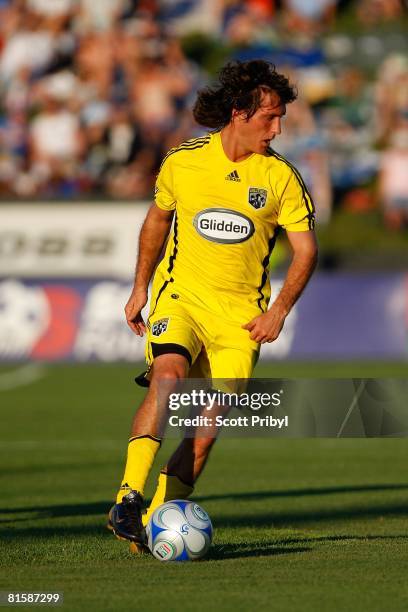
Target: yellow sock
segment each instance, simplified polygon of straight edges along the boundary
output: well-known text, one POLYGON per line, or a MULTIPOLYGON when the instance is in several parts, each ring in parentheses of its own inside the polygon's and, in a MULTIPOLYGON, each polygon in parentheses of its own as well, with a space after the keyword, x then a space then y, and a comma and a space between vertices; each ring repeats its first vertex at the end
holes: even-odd
POLYGON ((161 440, 150 436, 132 437, 129 441, 125 471, 117 497, 117 503, 122 502, 122 497, 128 493, 132 489, 137 491, 143 496, 145 484, 154 461, 156 454, 160 447, 161 440))
POLYGON ((146 525, 151 515, 155 510, 159 506, 167 501, 175 499, 185 499, 189 497, 195 488, 184 483, 175 475, 169 475, 163 472, 161 472, 159 476, 158 483, 155 493, 147 512, 142 517, 143 524, 146 525))

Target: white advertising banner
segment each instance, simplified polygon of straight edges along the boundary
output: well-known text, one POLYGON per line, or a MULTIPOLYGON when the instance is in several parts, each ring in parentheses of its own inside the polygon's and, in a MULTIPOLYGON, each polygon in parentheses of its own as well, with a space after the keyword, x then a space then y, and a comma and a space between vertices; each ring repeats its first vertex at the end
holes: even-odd
POLYGON ((0 276, 25 277, 111 277, 127 279, 132 277, 136 259, 137 243, 139 232, 148 208, 148 203, 120 204, 101 204, 79 203, 63 204, 56 202, 47 204, 6 204, 0 206, 0 276))

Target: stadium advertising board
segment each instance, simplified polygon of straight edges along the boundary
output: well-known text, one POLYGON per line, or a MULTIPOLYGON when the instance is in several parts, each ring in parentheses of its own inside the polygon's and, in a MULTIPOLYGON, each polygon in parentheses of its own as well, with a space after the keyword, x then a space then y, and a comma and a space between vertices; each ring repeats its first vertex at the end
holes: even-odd
POLYGON ((32 204, 4 205, 0 206, 0 276, 49 277, 110 277, 128 278, 134 268, 137 237, 148 207, 147 203, 139 203, 134 205, 77 203, 63 204, 55 202, 46 205, 32 204))
MULTIPOLYGON (((4 279, 0 281, 0 303, 2 314, 0 321, 0 360, 65 360, 82 362, 93 361, 110 362, 120 360, 131 362, 144 360, 144 340, 134 335, 126 324, 123 309, 131 290, 131 284, 117 279, 48 279, 39 280, 31 279, 4 279)), ((379 275, 333 275, 317 274, 287 319, 283 332, 276 342, 263 345, 260 359, 311 359, 315 358, 402 359, 407 357, 408 289, 407 276, 403 274, 379 275)), ((277 292, 282 280, 272 280, 272 293, 277 292)))

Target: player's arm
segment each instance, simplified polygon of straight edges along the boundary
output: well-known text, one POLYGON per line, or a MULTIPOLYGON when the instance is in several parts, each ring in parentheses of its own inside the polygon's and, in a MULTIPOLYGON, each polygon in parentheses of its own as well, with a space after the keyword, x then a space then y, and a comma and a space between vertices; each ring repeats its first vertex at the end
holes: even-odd
POLYGON ((277 179, 271 179, 279 204, 277 224, 285 229, 293 252, 292 260, 281 291, 267 312, 255 318, 243 327, 249 331, 251 339, 261 343, 274 341, 279 335, 287 315, 303 291, 316 266, 317 260, 317 244, 314 232, 314 205, 306 186, 298 171, 277 154, 276 159, 282 162, 280 166, 280 172, 277 179))
POLYGON ((249 331, 251 339, 260 343, 271 342, 278 338, 288 314, 304 290, 316 266, 318 250, 315 234, 313 230, 294 232, 287 231, 287 235, 293 252, 292 260, 282 288, 269 310, 265 313, 255 318, 243 327, 249 331))
POLYGON ((141 315, 141 311, 147 302, 148 296, 148 287, 166 239, 170 231, 174 210, 162 210, 156 204, 152 204, 147 214, 141 229, 139 240, 139 246, 134 285, 131 295, 125 307, 126 320, 129 326, 137 335, 142 336, 146 329, 141 315))

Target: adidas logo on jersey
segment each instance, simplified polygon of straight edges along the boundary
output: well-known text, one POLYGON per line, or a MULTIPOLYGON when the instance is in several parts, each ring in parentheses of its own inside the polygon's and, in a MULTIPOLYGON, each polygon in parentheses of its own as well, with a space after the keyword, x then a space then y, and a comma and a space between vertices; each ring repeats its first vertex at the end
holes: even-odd
POLYGON ((234 170, 225 177, 225 180, 240 182, 241 180, 236 170, 234 170))

